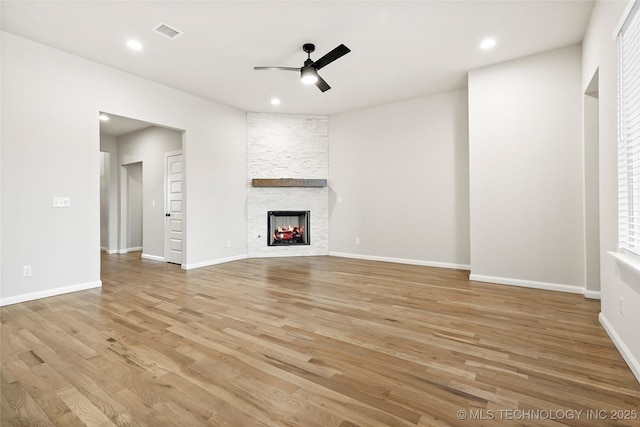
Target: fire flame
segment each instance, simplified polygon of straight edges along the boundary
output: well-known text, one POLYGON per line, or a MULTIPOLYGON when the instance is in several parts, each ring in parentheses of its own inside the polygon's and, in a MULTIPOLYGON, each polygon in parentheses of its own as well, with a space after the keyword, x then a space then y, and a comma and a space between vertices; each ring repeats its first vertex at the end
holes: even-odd
POLYGON ((297 238, 300 238, 304 231, 304 227, 301 227, 289 225, 289 226, 284 228, 280 227, 277 227, 276 231, 273 236, 274 239, 278 241, 289 240, 293 240, 297 238))

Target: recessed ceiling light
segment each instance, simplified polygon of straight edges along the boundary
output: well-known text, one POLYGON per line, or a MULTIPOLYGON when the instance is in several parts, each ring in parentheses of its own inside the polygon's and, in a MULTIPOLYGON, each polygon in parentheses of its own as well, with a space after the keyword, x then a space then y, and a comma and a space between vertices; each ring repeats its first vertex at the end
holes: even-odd
POLYGON ((109 117, 108 116, 104 114, 100 114, 99 116, 99 120, 102 121, 108 121, 109 119, 109 117))
POLYGON ((127 42, 127 46, 131 49, 134 50, 141 50, 143 46, 142 45, 139 41, 135 40, 132 39, 127 42))
POLYGON ((488 49, 493 48, 496 44, 496 40, 494 39, 485 39, 480 45, 481 48, 484 49, 488 49))
POLYGON ((271 102, 272 105, 280 105, 281 102, 280 99, 276 98, 272 98, 270 102, 271 102))

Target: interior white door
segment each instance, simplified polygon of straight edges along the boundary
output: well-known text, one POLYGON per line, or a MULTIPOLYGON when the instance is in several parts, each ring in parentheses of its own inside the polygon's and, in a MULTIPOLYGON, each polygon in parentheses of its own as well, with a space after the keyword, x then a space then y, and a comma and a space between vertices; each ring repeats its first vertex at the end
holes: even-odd
POLYGON ((182 265, 183 259, 183 210, 184 206, 183 193, 183 160, 181 151, 166 152, 166 181, 165 242, 165 261, 182 265))

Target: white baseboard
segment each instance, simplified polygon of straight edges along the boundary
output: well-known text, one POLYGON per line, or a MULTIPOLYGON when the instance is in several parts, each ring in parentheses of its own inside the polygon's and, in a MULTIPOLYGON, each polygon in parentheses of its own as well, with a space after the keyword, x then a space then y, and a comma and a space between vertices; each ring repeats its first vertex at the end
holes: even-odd
POLYGON ((432 261, 410 259, 387 257, 366 255, 349 253, 335 252, 330 251, 329 254, 331 256, 348 258, 395 263, 413 265, 453 269, 466 270, 470 270, 470 265, 464 264, 449 263, 432 261))
POLYGON ((584 294, 585 290, 583 287, 569 285, 535 281, 491 276, 474 274, 470 274, 469 280, 499 284, 504 285, 517 286, 530 288, 563 292, 584 294))
POLYGON ((592 299, 596 299, 600 300, 601 298, 601 292, 599 291, 593 291, 585 289, 583 289, 583 295, 587 298, 592 299))
POLYGON ((246 253, 241 255, 218 259, 195 263, 187 264, 182 264, 181 268, 185 270, 189 270, 199 268, 220 264, 249 258, 246 253))
POLYGON ((143 253, 142 252, 141 257, 142 259, 146 259, 156 261, 164 262, 165 260, 165 258, 160 256, 151 255, 143 253))
POLYGON ((620 353, 639 383, 640 383, 640 362, 634 356, 611 325, 602 312, 600 312, 599 317, 600 323, 620 353))
POLYGON ((126 254, 130 252, 141 251, 143 250, 143 247, 131 247, 129 248, 114 250, 113 252, 109 251, 112 253, 122 254, 126 254))
POLYGON ((102 283, 99 279, 98 281, 89 282, 75 285, 35 292, 18 295, 10 297, 2 298, 0 300, 0 306, 5 306, 44 298, 54 296, 80 291, 102 287, 102 283))

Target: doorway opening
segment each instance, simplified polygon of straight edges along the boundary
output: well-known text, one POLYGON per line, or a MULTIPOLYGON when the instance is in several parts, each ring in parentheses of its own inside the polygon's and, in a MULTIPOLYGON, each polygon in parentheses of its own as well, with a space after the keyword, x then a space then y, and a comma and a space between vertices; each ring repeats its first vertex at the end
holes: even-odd
POLYGON ((584 94, 583 106, 584 164, 584 211, 585 255, 586 266, 585 270, 586 296, 598 297, 600 292, 600 248, 599 203, 599 71, 596 70, 584 94))
MULTIPOLYGON (((182 264, 184 255, 182 237, 180 251, 173 251, 171 259, 167 259, 166 235, 168 219, 168 207, 166 157, 167 153, 181 153, 185 131, 173 128, 109 113, 101 112, 100 116, 105 116, 109 119, 100 122, 100 170, 100 224, 101 248, 108 254, 121 254, 133 251, 141 251, 141 257, 150 260, 182 264)), ((180 213, 184 216, 183 189, 180 181, 180 213)), ((186 225, 181 223, 181 230, 186 225)))

